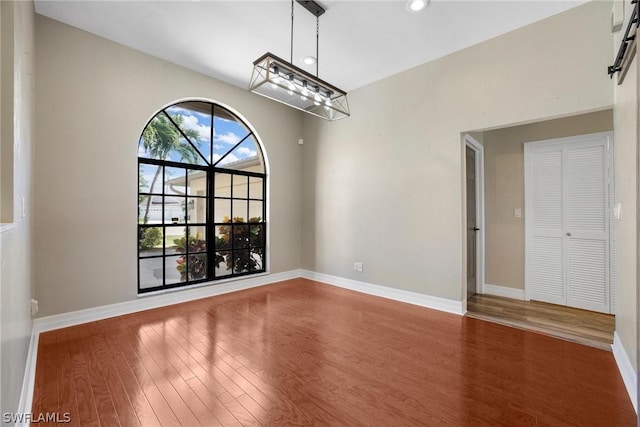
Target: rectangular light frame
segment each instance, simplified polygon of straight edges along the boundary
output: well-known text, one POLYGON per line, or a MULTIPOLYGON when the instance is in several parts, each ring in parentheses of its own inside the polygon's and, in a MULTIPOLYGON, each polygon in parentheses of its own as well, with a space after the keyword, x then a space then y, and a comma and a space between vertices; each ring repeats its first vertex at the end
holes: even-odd
POLYGON ((255 61, 249 88, 250 91, 330 121, 334 121, 350 116, 346 92, 299 68, 269 52, 267 52, 255 61))

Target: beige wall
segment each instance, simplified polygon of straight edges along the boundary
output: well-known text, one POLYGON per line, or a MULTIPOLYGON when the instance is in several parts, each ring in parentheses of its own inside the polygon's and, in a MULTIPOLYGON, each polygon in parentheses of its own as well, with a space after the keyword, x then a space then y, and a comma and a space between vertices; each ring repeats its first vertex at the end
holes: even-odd
POLYGON ((485 283, 524 290, 524 244, 525 232, 524 197, 524 143, 527 142, 609 131, 613 130, 613 120, 612 109, 604 111, 484 132, 483 137, 485 149, 485 192, 486 262, 485 283), (514 208, 521 208, 522 218, 514 218, 514 208))
POLYGON ((0 89, 0 148, 0 223, 11 223, 14 217, 13 212, 14 205, 13 200, 14 195, 13 180, 13 168, 14 164, 13 153, 14 131, 13 127, 14 107, 14 87, 13 83, 14 67, 14 29, 13 2, 7 2, 0 26, 1 30, 1 43, 2 59, 0 63, 0 70, 2 82, 0 89))
MULTIPOLYGON (((7 86, 12 86, 13 97, 9 101, 13 103, 9 125, 13 127, 11 142, 13 146, 14 163, 13 176, 13 222, 10 229, 3 229, 0 235, 0 365, 1 392, 0 407, 0 414, 17 411, 24 373, 31 328, 30 301, 33 291, 32 218, 32 150, 34 115, 34 11, 33 2, 8 2, 2 1, 0 5, 3 43, 6 32, 3 25, 10 23, 13 30, 14 48, 9 54, 13 55, 14 69, 7 80, 4 72, 0 78, 3 89, 7 86), (25 216, 22 215, 22 201, 23 197, 25 201, 25 216)), ((3 49, 0 56, 3 64, 7 59, 7 51, 3 49)))
MULTIPOLYGON (((618 282, 616 301, 616 331, 637 372, 637 278, 636 274, 637 240, 637 189, 636 185, 638 161, 637 142, 638 138, 637 129, 638 117, 637 94, 637 60, 635 60, 622 85, 614 85, 615 98, 614 121, 616 152, 615 156, 616 190, 617 202, 621 204, 621 217, 617 224, 618 282)), ((611 54, 612 60, 620 45, 624 30, 616 34, 613 46, 616 51, 611 54)), ((627 2, 625 6, 627 16, 630 15, 631 8, 627 2)))
POLYGON ((612 41, 609 25, 611 3, 592 2, 566 12, 359 89, 349 94, 352 117, 333 123, 328 123, 309 117, 304 118, 305 142, 303 150, 303 267, 319 272, 459 301, 463 301, 465 272, 462 221, 463 197, 461 132, 487 129, 610 108, 613 104, 612 83, 604 71, 610 62, 612 41), (353 272, 353 261, 364 262, 364 273, 353 272))
POLYGON ((37 132, 35 188, 36 212, 35 234, 36 260, 35 274, 42 315, 49 315, 136 299, 136 281, 137 142, 147 120, 160 108, 176 100, 191 97, 203 97, 226 104, 240 113, 253 126, 263 141, 270 168, 270 270, 274 273, 300 268, 300 200, 301 150, 296 141, 301 137, 301 113, 248 92, 38 15, 36 20, 37 74, 37 132))

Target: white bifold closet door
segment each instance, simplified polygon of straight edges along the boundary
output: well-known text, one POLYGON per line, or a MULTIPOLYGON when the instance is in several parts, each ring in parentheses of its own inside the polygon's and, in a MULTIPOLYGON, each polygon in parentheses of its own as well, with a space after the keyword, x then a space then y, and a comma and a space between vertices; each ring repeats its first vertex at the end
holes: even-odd
POLYGON ((525 291, 527 299, 536 300, 607 313, 611 313, 611 298, 609 264, 610 243, 609 176, 609 149, 612 135, 608 133, 529 143, 525 145, 526 240, 525 261, 525 291))

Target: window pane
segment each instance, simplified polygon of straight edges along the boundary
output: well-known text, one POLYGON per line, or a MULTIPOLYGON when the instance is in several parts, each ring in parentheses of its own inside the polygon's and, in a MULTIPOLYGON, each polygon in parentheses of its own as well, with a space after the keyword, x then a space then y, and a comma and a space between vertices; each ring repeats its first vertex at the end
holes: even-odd
POLYGON ((163 215, 165 224, 181 224, 185 222, 185 213, 186 203, 185 198, 179 197, 165 196, 164 198, 163 215))
POLYGON ((249 204, 249 221, 247 222, 258 222, 263 221, 263 202, 255 201, 250 201, 249 204))
POLYGON ((168 145, 179 137, 177 130, 172 126, 167 118, 161 113, 153 118, 145 128, 139 141, 138 150, 138 157, 163 160, 168 145))
POLYGON ((201 254, 193 255, 189 255, 189 263, 188 267, 189 271, 189 280, 199 280, 207 278, 207 256, 205 252, 201 254))
POLYGON ((139 164, 139 193, 149 193, 160 194, 162 193, 163 175, 163 167, 154 165, 142 164, 139 164))
POLYGON ((215 181, 215 185, 214 194, 217 197, 231 197, 231 175, 222 173, 216 173, 214 177, 215 181))
POLYGON ((255 177, 249 177, 249 197, 253 199, 263 199, 263 179, 255 177))
POLYGON ((231 237, 230 239, 231 225, 227 225, 225 226, 215 226, 215 238, 216 236, 215 246, 216 250, 222 250, 231 248, 231 237))
POLYGON ((264 246, 264 225, 250 225, 250 238, 249 242, 252 247, 260 247, 264 246))
POLYGON ((246 248, 249 244, 249 225, 232 225, 233 233, 233 248, 235 249, 242 248, 246 248))
POLYGON ((243 200, 233 200, 233 222, 247 222, 247 214, 248 202, 243 200))
POLYGON ((163 221, 163 196, 152 196, 143 204, 141 214, 144 224, 161 224, 163 221))
POLYGON ((166 284, 173 284, 182 282, 186 281, 186 256, 170 256, 165 258, 165 276, 166 284))
POLYGON ((191 144, 189 144, 185 138, 180 138, 173 148, 168 152, 166 156, 166 160, 183 163, 205 165, 206 163, 202 156, 198 152, 191 144))
POLYGON ((231 201, 227 199, 215 199, 214 204, 214 222, 219 223, 230 222, 231 212, 231 201))
POLYGON ((192 223, 206 223, 207 218, 206 211, 207 199, 203 198, 197 198, 189 197, 187 204, 187 222, 192 223))
POLYGON ((240 175, 234 175, 233 180, 232 197, 235 198, 244 198, 244 199, 248 198, 248 177, 240 175))
POLYGON ((215 273, 216 277, 230 275, 231 273, 230 265, 231 265, 231 251, 221 251, 216 253, 215 266, 215 273))
POLYGON ((164 182, 164 190, 166 195, 173 195, 184 196, 186 193, 186 169, 181 168, 169 167, 165 167, 164 182))
POLYGON ((138 224, 153 224, 162 223, 162 211, 160 207, 155 207, 153 203, 155 198, 159 198, 161 207, 162 196, 139 196, 140 202, 138 206, 138 224))
POLYGON ((162 160, 167 160, 195 164, 206 164, 194 147, 187 142, 179 131, 164 113, 158 113, 152 120, 145 129, 139 142, 138 157, 162 160))
POLYGON ((248 272, 252 263, 252 259, 250 256, 250 250, 239 250, 237 251, 233 251, 234 270, 232 271, 235 273, 241 273, 248 272))
POLYGON ((205 171, 195 170, 188 170, 187 181, 187 193, 188 195, 205 197, 207 188, 207 174, 205 171))
POLYGON ((211 139, 211 114, 212 106, 206 103, 189 101, 191 102, 185 102, 169 107, 165 110, 172 118, 183 132, 196 147, 207 161, 210 161, 211 139))
POLYGON ((215 165, 218 167, 238 170, 264 173, 264 169, 260 152, 253 136, 249 136, 237 147, 223 157, 221 155, 221 160, 215 165))
POLYGON ((261 249, 252 249, 250 255, 251 259, 250 266, 250 271, 259 271, 264 269, 264 251, 261 249))
POLYGON ((189 237, 189 243, 188 252, 191 253, 204 252, 207 250, 206 231, 205 226, 199 227, 188 227, 189 237))
POLYGON ((139 260, 139 279, 140 289, 152 288, 164 285, 163 284, 163 258, 148 258, 139 260))
POLYGON ((212 163, 216 163, 220 159, 240 141, 248 135, 249 131, 233 114, 222 108, 216 107, 214 114, 214 134, 212 163))
POLYGON ((232 195, 234 199, 245 199, 249 197, 249 177, 240 175, 233 175, 233 184, 232 195))
POLYGON ((185 227, 170 227, 166 227, 165 250, 165 254, 168 255, 180 254, 185 252, 185 227))
POLYGON ((139 228, 139 257, 163 255, 163 231, 162 227, 145 227, 143 228, 139 228))

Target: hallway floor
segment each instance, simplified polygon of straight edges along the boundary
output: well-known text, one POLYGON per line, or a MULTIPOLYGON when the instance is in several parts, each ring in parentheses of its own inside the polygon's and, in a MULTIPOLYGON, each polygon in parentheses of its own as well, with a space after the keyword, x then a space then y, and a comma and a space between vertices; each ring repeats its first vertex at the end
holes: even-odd
POLYGON ((536 332, 610 351, 615 327, 615 316, 535 301, 524 301, 488 295, 476 294, 467 301, 467 316, 536 332))

